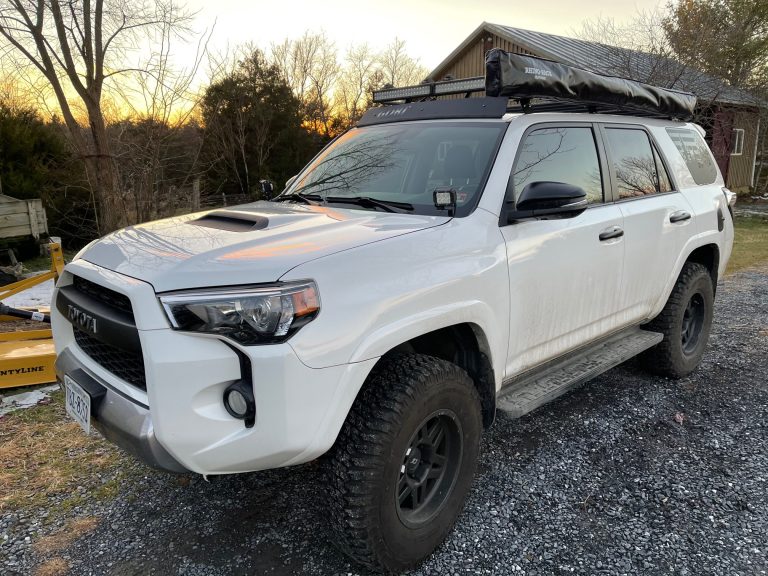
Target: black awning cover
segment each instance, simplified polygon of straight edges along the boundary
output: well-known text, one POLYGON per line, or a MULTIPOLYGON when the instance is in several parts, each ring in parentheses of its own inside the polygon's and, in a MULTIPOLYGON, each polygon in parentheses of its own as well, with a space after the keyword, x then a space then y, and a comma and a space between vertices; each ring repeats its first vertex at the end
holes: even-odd
POLYGON ((491 49, 486 56, 486 96, 504 96, 515 99, 549 98, 559 100, 578 101, 589 104, 614 106, 619 108, 664 114, 675 118, 686 119, 692 117, 697 100, 694 94, 657 87, 618 77, 602 75, 539 58, 511 53, 498 49, 491 49))

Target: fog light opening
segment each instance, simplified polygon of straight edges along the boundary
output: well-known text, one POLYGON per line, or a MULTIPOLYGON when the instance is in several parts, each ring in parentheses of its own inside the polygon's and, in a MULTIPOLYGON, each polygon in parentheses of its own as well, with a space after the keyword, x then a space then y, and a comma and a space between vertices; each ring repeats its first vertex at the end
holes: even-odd
POLYGON ((253 427, 255 420, 255 402, 252 391, 243 381, 238 381, 228 386, 223 395, 223 404, 228 413, 235 418, 243 420, 247 428, 253 427))

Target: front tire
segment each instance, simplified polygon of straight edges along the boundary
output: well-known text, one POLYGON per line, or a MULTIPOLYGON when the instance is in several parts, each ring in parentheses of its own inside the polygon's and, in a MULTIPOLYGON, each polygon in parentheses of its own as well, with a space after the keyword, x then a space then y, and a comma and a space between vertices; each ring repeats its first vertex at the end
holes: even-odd
POLYGON ((479 397, 472 381, 465 371, 446 361, 420 354, 398 354, 382 359, 377 365, 353 406, 326 464, 330 500, 329 509, 335 544, 356 561, 372 569, 387 572, 399 572, 417 564, 429 555, 446 537, 462 509, 474 476, 482 431, 482 417, 479 397))
POLYGON ((697 368, 705 351, 712 323, 714 303, 714 287, 709 271, 701 264, 689 262, 684 265, 677 282, 662 312, 647 326, 649 330, 662 333, 665 337, 658 345, 643 354, 642 359, 644 366, 654 373, 673 378, 682 378, 697 368))

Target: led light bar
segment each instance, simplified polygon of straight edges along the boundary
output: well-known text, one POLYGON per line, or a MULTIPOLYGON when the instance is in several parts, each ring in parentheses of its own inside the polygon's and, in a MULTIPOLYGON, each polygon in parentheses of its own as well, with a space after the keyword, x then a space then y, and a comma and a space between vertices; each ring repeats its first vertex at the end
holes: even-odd
POLYGON ((464 79, 439 82, 434 84, 434 95, 438 95, 455 94, 471 92, 479 92, 485 90, 485 81, 484 77, 465 78, 464 79))
POLYGON ((427 83, 419 85, 399 88, 389 88, 378 90, 373 92, 373 101, 376 103, 384 103, 403 100, 408 101, 418 98, 425 98, 437 96, 475 92, 483 92, 485 89, 485 81, 483 77, 475 77, 463 79, 443 81, 435 83, 427 83))
POLYGON ((414 98, 423 97, 427 97, 431 95, 431 84, 423 84, 421 85, 398 88, 390 88, 379 90, 373 92, 373 102, 380 103, 414 98))

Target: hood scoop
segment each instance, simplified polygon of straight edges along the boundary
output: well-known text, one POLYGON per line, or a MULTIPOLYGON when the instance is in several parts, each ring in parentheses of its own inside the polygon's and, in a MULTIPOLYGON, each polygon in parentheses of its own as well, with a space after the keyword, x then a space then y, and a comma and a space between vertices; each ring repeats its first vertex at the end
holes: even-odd
POLYGON ((207 214, 197 219, 188 221, 188 224, 209 228, 233 232, 247 232, 264 229, 269 225, 269 219, 262 215, 244 212, 225 210, 219 210, 207 214))

